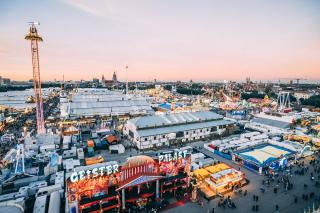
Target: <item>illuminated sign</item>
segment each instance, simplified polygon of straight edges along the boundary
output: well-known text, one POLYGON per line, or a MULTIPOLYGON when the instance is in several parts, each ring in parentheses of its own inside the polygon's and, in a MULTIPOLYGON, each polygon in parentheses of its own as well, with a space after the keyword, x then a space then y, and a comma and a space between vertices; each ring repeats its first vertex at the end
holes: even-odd
POLYGON ((82 171, 72 173, 70 177, 70 181, 72 182, 76 182, 80 180, 88 179, 93 178, 100 176, 115 174, 115 173, 119 172, 119 165, 117 164, 113 165, 103 166, 102 167, 90 169, 91 170, 80 170, 82 171))
POLYGON ((173 152, 160 155, 159 155, 158 159, 159 157, 159 163, 162 162, 166 162, 177 161, 177 160, 182 158, 186 158, 187 154, 187 150, 182 150, 184 151, 177 151, 173 152))
POLYGON ((143 183, 154 181, 160 179, 158 178, 162 178, 162 176, 140 176, 140 177, 132 181, 125 185, 125 187, 129 187, 139 185, 143 183))

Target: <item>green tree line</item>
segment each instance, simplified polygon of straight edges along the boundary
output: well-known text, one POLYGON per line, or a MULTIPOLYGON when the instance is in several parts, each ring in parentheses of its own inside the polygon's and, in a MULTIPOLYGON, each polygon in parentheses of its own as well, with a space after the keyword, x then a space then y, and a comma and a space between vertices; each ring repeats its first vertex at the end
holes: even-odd
POLYGON ((304 100, 302 98, 301 103, 303 105, 308 105, 316 107, 320 107, 320 95, 314 95, 309 98, 304 100))

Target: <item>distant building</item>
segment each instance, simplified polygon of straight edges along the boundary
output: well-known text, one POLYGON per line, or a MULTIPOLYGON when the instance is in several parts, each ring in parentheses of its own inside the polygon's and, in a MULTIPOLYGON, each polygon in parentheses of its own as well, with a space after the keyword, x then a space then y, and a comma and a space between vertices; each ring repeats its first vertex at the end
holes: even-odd
POLYGON ((16 86, 14 87, 20 87, 18 86, 23 87, 32 86, 33 84, 33 80, 32 82, 26 81, 12 81, 11 80, 10 85, 16 86))
POLYGON ((228 127, 234 126, 233 122, 228 120, 224 120, 222 116, 212 112, 185 112, 183 113, 175 113, 164 115, 158 115, 139 117, 128 120, 124 129, 124 133, 140 150, 169 145, 178 141, 183 142, 188 142, 203 139, 211 136, 212 135, 219 135, 226 131, 228 127))
POLYGON ((102 75, 101 82, 102 87, 113 87, 118 85, 118 82, 116 72, 114 72, 112 76, 112 79, 110 80, 106 80, 104 76, 105 75, 102 75))
POLYGON ((307 99, 311 97, 312 95, 312 93, 308 92, 295 92, 294 95, 295 98, 299 100, 302 99, 307 99))
POLYGON ((8 78, 3 78, 2 81, 3 85, 10 85, 11 84, 11 80, 8 78))
POLYGON ((155 89, 161 90, 160 89, 163 87, 159 84, 155 84, 155 89))
POLYGON ((99 79, 97 78, 93 78, 92 82, 98 84, 99 83, 99 79))
POLYGON ((119 81, 117 81, 117 76, 115 72, 114 71, 112 78, 113 83, 115 84, 119 81))
POLYGON ((11 80, 8 78, 2 78, 2 76, 0 76, 0 86, 4 86, 9 85, 11 84, 11 80))
POLYGON ((251 84, 251 82, 250 77, 247 77, 246 80, 246 84, 251 84))
POLYGON ((102 87, 105 87, 106 85, 105 79, 104 75, 102 75, 101 82, 102 87))
POLYGON ((252 80, 248 77, 247 77, 244 84, 242 85, 244 90, 244 91, 249 92, 251 92, 257 90, 257 85, 251 81, 252 80))

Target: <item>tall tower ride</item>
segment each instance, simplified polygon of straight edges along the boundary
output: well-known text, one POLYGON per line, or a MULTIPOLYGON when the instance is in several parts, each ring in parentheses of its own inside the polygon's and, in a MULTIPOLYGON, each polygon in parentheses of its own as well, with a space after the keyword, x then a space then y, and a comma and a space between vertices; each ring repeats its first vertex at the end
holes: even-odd
POLYGON ((40 24, 36 22, 31 22, 30 25, 29 32, 25 37, 26 40, 30 40, 31 42, 32 63, 33 71, 34 91, 34 95, 36 107, 37 130, 37 133, 40 134, 45 133, 44 120, 43 111, 42 94, 41 85, 40 70, 39 59, 38 42, 39 42, 43 41, 42 37, 39 36, 37 30, 36 25, 40 24))

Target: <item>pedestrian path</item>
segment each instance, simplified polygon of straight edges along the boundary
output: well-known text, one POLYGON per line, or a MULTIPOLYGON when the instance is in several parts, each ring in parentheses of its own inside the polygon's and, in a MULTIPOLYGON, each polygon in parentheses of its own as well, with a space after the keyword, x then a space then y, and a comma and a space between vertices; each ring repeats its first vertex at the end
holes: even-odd
MULTIPOLYGON (((320 192, 320 189, 311 185, 313 184, 310 179, 310 172, 305 175, 293 175, 292 177, 293 189, 286 192, 282 183, 279 186, 278 192, 275 194, 273 191, 274 186, 272 184, 270 187, 264 186, 265 193, 261 192, 260 188, 265 177, 245 168, 240 167, 240 170, 245 173, 246 177, 251 183, 243 188, 249 192, 247 196, 240 195, 233 192, 226 194, 225 197, 230 195, 232 200, 236 205, 237 209, 231 209, 227 207, 225 209, 217 207, 219 199, 214 199, 205 203, 203 208, 198 204, 190 202, 184 205, 164 211, 167 213, 194 213, 202 212, 206 213, 211 211, 214 206, 215 210, 215 213, 244 213, 253 212, 252 209, 253 205, 259 205, 259 213, 275 213, 275 205, 279 205, 280 213, 303 213, 303 210, 308 206, 312 207, 314 202, 317 207, 320 202, 314 199, 310 199, 307 201, 302 200, 302 194, 309 194, 312 192, 320 192), (258 195, 258 201, 253 201, 253 195, 258 195), (296 195, 299 198, 297 203, 293 202, 296 195), (307 188, 302 187, 306 183, 310 186, 307 188)), ((239 166, 231 161, 215 154, 203 148, 195 148, 206 155, 229 165, 239 170, 239 166)), ((204 147, 198 143, 195 147, 204 147)))

